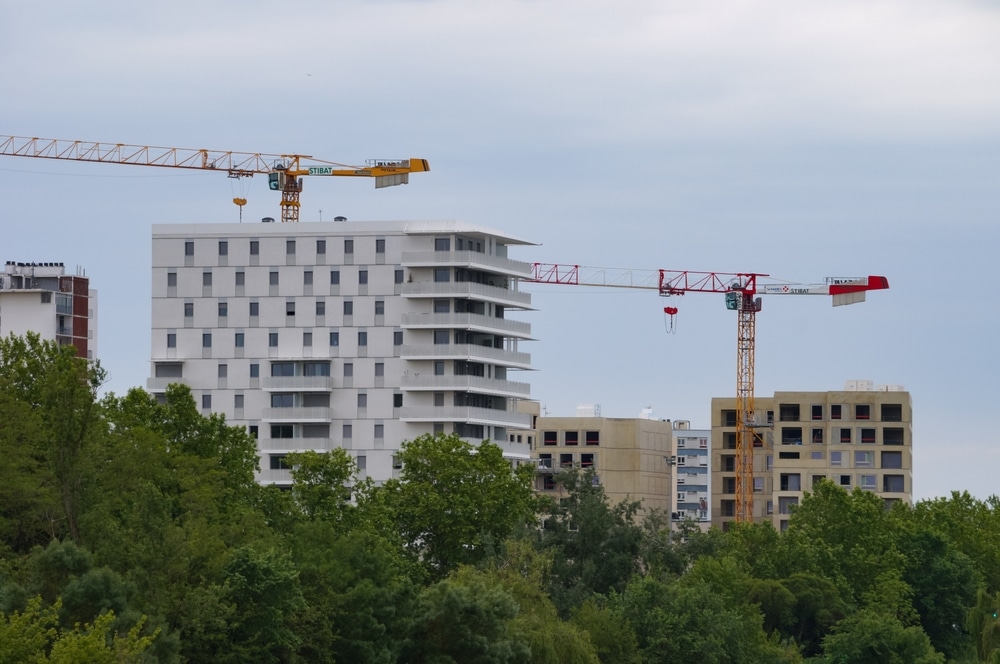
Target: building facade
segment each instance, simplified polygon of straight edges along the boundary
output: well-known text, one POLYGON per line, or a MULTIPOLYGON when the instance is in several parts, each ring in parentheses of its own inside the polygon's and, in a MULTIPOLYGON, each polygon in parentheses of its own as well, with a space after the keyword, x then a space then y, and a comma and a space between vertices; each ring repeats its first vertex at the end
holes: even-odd
POLYGON ((529 396, 529 384, 510 379, 519 371, 531 369, 530 357, 518 344, 531 338, 529 323, 508 318, 508 312, 531 309, 530 294, 518 290, 519 280, 530 276, 530 264, 508 258, 508 247, 530 243, 460 221, 433 222, 345 222, 281 224, 154 225, 152 273, 152 367, 147 389, 161 394, 171 382, 188 385, 203 412, 220 412, 233 424, 245 425, 257 437, 261 458, 260 482, 286 484, 291 480, 285 456, 294 451, 346 448, 357 462, 361 474, 381 482, 399 472, 395 454, 402 442, 426 433, 451 432, 476 443, 488 438, 503 447, 508 457, 528 461, 530 446, 509 441, 508 431, 530 428, 530 415, 517 411, 516 402, 529 396))
POLYGON ((674 458, 674 488, 673 492, 676 496, 675 508, 671 511, 672 523, 677 524, 689 520, 697 523, 703 530, 707 530, 711 524, 710 507, 711 496, 710 491, 711 430, 695 430, 690 428, 690 422, 686 420, 675 420, 673 424, 674 458))
POLYGON ((7 261, 0 279, 0 336, 23 335, 30 331, 38 334, 42 339, 55 341, 61 345, 74 345, 79 357, 93 359, 97 358, 97 291, 89 288, 89 279, 80 269, 76 275, 67 275, 63 263, 27 263, 7 261))
POLYGON ((642 501, 642 515, 655 508, 666 514, 673 512, 671 464, 673 430, 670 421, 638 418, 623 419, 599 417, 537 417, 535 432, 531 433, 533 446, 532 453, 537 468, 535 489, 541 493, 559 497, 562 490, 555 476, 561 470, 576 468, 583 470, 594 468, 596 481, 600 483, 612 504, 625 500, 642 501))
MULTIPOLYGON (((821 480, 829 480, 850 491, 857 487, 880 495, 888 505, 897 501, 912 502, 912 408, 910 394, 897 385, 873 385, 870 381, 849 381, 842 391, 820 392, 775 392, 773 397, 755 398, 756 422, 767 425, 759 428, 753 456, 753 515, 755 521, 771 521, 778 530, 786 527, 792 507, 800 502, 805 492, 821 480)), ((712 438, 720 443, 712 453, 712 524, 724 528, 734 519, 736 509, 736 399, 717 398, 712 400, 712 438)))

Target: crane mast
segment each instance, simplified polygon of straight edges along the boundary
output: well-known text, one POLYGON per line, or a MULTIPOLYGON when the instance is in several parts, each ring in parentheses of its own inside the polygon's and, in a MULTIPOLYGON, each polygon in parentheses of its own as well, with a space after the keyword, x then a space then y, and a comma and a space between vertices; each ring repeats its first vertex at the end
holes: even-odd
MULTIPOLYGON (((654 289, 663 297, 681 296, 691 292, 724 293, 727 308, 737 313, 736 436, 735 520, 740 523, 753 521, 753 449, 762 441, 756 429, 768 425, 756 423, 754 399, 756 315, 761 309, 761 298, 756 294, 797 295, 829 295, 834 306, 846 305, 864 301, 866 291, 888 289, 888 280, 882 276, 830 278, 819 284, 806 284, 778 281, 764 281, 769 275, 761 273, 733 273, 666 270, 635 270, 628 268, 605 268, 558 264, 534 263, 529 282, 589 286, 654 289)), ((677 307, 666 307, 663 312, 672 316, 677 313, 677 307)))

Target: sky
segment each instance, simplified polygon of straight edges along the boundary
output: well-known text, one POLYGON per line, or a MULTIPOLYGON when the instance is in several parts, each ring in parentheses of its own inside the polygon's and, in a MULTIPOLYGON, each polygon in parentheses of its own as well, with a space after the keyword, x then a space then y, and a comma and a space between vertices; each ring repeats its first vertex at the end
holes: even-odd
MULTIPOLYGON (((757 321, 756 392, 841 389, 847 379, 905 386, 914 405, 914 497, 921 500, 964 489, 981 498, 997 493, 1000 351, 993 267, 1000 234, 1000 4, 967 0, 616 0, 421 0, 144 2, 51 0, 45 3, 0 3, 0 134, 185 148, 300 154, 353 165, 370 158, 426 158, 433 169, 405 186, 375 191, 368 179, 307 179, 302 196, 302 223, 343 215, 352 220, 460 219, 537 243, 511 252, 517 260, 626 268, 755 272, 812 284, 829 276, 886 275, 891 286, 862 304, 834 309, 826 298, 766 296, 757 321)), ((59 261, 84 270, 100 293, 99 354, 116 394, 144 384, 149 371, 151 225, 158 223, 237 222, 233 196, 245 196, 244 222, 279 216, 278 200, 260 176, 238 184, 220 174, 0 156, 0 218, 4 261, 59 261)), ((666 330, 662 300, 652 291, 529 285, 537 311, 524 313, 537 340, 520 346, 532 354, 532 395, 549 415, 574 415, 579 404, 599 404, 604 417, 633 417, 649 406, 656 416, 709 427, 711 397, 734 395, 736 322, 719 295, 693 294, 665 303, 680 308, 673 335, 666 330)))

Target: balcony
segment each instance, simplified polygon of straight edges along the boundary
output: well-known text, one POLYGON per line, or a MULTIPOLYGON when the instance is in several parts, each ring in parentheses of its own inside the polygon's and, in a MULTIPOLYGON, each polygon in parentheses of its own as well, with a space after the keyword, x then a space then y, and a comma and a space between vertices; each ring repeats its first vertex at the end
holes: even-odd
POLYGON ((462 360, 475 361, 523 369, 530 369, 530 354, 471 344, 428 344, 424 345, 403 345, 399 356, 404 359, 415 360, 419 359, 434 360, 462 360))
POLYGON ((267 421, 280 421, 303 422, 313 421, 322 422, 328 422, 331 420, 332 410, 330 407, 283 407, 273 408, 263 408, 263 413, 262 420, 267 421))
POLYGON ((292 480, 290 469, 265 469, 258 472, 257 477, 257 481, 262 484, 283 484, 292 485, 292 480))
POLYGON ((417 391, 461 391, 475 393, 517 398, 529 398, 531 386, 527 383, 485 378, 480 376, 458 375, 440 376, 410 373, 402 376, 401 387, 406 390, 417 391))
POLYGON ((526 262, 512 260, 508 258, 472 251, 435 251, 433 252, 404 252, 402 256, 402 265, 406 267, 441 267, 445 266, 464 267, 499 273, 507 276, 527 278, 531 276, 531 264, 526 262))
POLYGON ((400 408, 399 420, 406 422, 463 422, 475 424, 521 428, 526 429, 530 428, 532 418, 531 414, 512 411, 498 410, 478 407, 454 406, 452 407, 408 407, 400 408))
POLYGON ((433 329, 454 328, 521 338, 530 340, 530 324, 526 322, 469 313, 429 313, 425 314, 405 313, 402 317, 402 328, 407 329, 433 329))
POLYGON ((531 309, 530 303, 531 297, 530 293, 510 290, 505 288, 472 282, 415 282, 403 284, 401 290, 401 295, 405 297, 428 298, 466 298, 490 302, 512 308, 531 309))
POLYGON ((190 385, 188 379, 181 377, 152 377, 147 379, 147 385, 146 390, 150 392, 160 392, 165 391, 169 384, 173 384, 190 385))
POLYGON ((258 441, 258 448, 262 456, 272 453, 285 453, 305 451, 309 450, 319 452, 325 452, 333 449, 338 446, 332 439, 326 438, 311 438, 295 437, 293 438, 286 438, 264 439, 258 441))
POLYGON ((334 388, 334 382, 332 376, 279 376, 277 377, 261 377, 261 383, 262 389, 269 391, 328 391, 334 388))

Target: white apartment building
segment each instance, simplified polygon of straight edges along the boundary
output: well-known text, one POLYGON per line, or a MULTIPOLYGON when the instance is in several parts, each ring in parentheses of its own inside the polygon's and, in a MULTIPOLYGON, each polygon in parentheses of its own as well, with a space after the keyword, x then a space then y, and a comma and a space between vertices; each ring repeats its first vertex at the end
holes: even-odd
POLYGON ((147 389, 160 395, 171 382, 187 384, 204 413, 223 413, 230 423, 246 425, 257 438, 261 457, 260 482, 286 484, 291 480, 285 457, 290 451, 349 449, 363 475, 383 482, 399 470, 395 455, 402 442, 426 433, 452 432, 477 443, 489 438, 512 459, 529 459, 529 444, 510 442, 509 431, 531 428, 531 415, 517 411, 516 402, 529 397, 529 384, 509 379, 514 371, 531 369, 530 355, 519 349, 519 342, 531 339, 529 323, 508 318, 508 312, 531 309, 530 294, 518 290, 519 280, 530 276, 530 264, 508 258, 508 247, 531 244, 489 229, 455 221, 401 222, 339 222, 287 224, 264 223, 154 225, 152 248, 152 367, 147 389))
POLYGON ((689 420, 673 420, 674 490, 676 496, 675 509, 671 513, 672 521, 675 525, 686 520, 691 520, 697 523, 701 529, 707 531, 711 524, 710 505, 711 496, 710 487, 711 431, 691 429, 689 420))
POLYGON ((30 331, 36 333, 44 340, 55 341, 61 345, 74 345, 79 357, 93 359, 97 358, 97 291, 89 288, 89 279, 79 268, 76 275, 68 275, 62 262, 23 262, 7 261, 0 279, 0 336, 23 335, 30 331))

